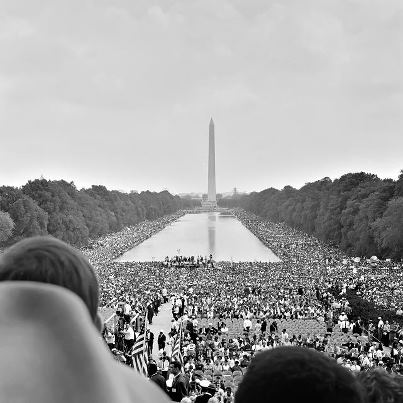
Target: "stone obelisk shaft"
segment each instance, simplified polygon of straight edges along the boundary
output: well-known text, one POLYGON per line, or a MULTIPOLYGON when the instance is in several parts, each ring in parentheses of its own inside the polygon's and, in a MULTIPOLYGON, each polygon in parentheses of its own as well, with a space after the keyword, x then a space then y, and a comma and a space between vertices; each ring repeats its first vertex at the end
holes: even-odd
POLYGON ((211 118, 209 126, 209 153, 208 176, 208 201, 216 204, 216 185, 215 162, 215 142, 214 123, 211 118))

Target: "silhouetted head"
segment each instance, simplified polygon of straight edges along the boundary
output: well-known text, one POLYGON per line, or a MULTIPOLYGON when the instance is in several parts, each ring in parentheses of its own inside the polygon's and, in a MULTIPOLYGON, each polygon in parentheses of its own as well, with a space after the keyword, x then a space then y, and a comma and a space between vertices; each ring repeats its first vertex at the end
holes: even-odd
POLYGON ((387 373, 384 369, 375 369, 370 371, 363 371, 358 374, 358 379, 363 387, 367 403, 395 403, 403 401, 403 382, 397 377, 387 373))
POLYGON ((321 353, 300 347, 281 347, 259 353, 252 360, 244 377, 236 393, 235 402, 240 403, 255 402, 277 402, 286 403, 303 402, 318 403, 322 402, 331 403, 359 403, 363 401, 359 383, 349 371, 321 353))
POLYGON ((57 239, 52 237, 42 237, 38 236, 25 239, 18 242, 6 250, 0 258, 0 281, 30 281, 57 285, 65 288, 77 294, 84 302, 94 322, 98 322, 98 315, 99 291, 98 282, 94 270, 88 261, 80 251, 57 239))
POLYGON ((155 374, 156 372, 157 374, 157 365, 153 362, 149 364, 148 369, 149 376, 151 376, 155 374))

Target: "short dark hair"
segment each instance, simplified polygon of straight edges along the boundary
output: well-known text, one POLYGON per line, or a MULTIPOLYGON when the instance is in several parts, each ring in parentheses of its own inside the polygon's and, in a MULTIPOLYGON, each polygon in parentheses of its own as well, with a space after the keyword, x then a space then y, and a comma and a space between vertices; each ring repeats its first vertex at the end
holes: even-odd
POLYGON ((371 403, 376 402, 387 402, 394 403, 403 401, 403 385, 398 376, 394 376, 388 373, 383 369, 372 369, 374 370, 360 372, 358 375, 358 379, 363 387, 366 397, 366 401, 371 403))
POLYGON ((178 361, 173 361, 171 364, 172 366, 180 370, 181 370, 182 366, 182 364, 178 361))
POLYGON ((150 376, 155 375, 153 374, 157 373, 157 365, 155 363, 151 362, 148 367, 148 372, 150 376))
POLYGON ((29 281, 53 284, 66 288, 78 295, 84 302, 88 309, 92 318, 95 319, 98 311, 99 297, 99 290, 97 278, 93 268, 81 252, 69 245, 55 238, 48 236, 39 236, 24 239, 18 242, 6 250, 0 258, 0 281, 29 281))
POLYGON ((235 401, 241 403, 253 401, 272 402, 280 402, 284 403, 300 401, 307 401, 311 403, 321 402, 336 403, 361 403, 363 399, 359 383, 349 371, 321 353, 300 347, 279 347, 272 350, 261 352, 255 355, 251 362, 245 375, 236 392, 235 401))

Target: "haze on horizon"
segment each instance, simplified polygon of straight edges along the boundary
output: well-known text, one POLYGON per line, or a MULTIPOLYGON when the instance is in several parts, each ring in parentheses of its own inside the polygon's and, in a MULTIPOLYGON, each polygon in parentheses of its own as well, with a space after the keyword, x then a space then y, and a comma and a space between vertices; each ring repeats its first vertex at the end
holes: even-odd
POLYGON ((207 192, 208 125, 211 115, 215 121, 217 192, 226 192, 235 187, 243 191, 261 190, 268 187, 300 186, 327 176, 333 179, 346 173, 364 171, 396 179, 403 166, 403 138, 402 127, 403 85, 402 75, 403 7, 400 0, 309 0, 305 1, 179 0, 108 0, 65 1, 43 0, 0 0, 0 185, 19 186, 34 178, 61 179, 74 182, 79 188, 101 183, 111 189, 161 190, 167 188, 171 193, 207 192))

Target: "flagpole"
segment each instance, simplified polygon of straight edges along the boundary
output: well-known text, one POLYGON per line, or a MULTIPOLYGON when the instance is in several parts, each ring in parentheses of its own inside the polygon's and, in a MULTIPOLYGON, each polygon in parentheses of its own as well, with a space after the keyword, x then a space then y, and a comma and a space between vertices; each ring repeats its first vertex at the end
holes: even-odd
POLYGON ((146 338, 147 326, 147 314, 145 314, 143 323, 144 329, 140 328, 140 333, 133 347, 132 353, 133 363, 134 368, 141 374, 147 377, 148 373, 147 369, 148 361, 148 347, 146 338))
MULTIPOLYGON (((181 322, 177 336, 173 344, 172 355, 172 360, 174 360, 178 361, 183 365, 184 359, 183 361, 183 356, 181 351, 183 324, 182 320, 181 322)), ((182 370, 183 372, 183 368, 182 366, 182 370)))

